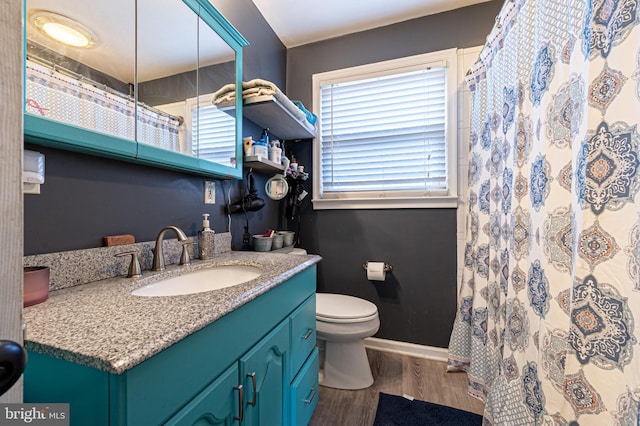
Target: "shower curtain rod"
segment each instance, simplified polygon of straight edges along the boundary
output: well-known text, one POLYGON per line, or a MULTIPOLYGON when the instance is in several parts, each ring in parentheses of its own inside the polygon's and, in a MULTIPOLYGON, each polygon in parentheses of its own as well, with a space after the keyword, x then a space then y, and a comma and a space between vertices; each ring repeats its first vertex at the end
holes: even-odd
MULTIPOLYGON (((516 0, 504 0, 504 1, 498 13, 495 18, 495 23, 494 27, 498 29, 500 29, 502 26, 501 18, 507 4, 516 2, 514 1, 516 0)), ((489 45, 489 39, 493 31, 493 27, 492 29, 489 33, 486 38, 485 47, 489 45)))
MULTIPOLYGON (((487 56, 491 56, 491 54, 486 52, 492 49, 492 42, 495 42, 499 35, 503 37, 507 34, 503 32, 508 29, 503 30, 502 27, 506 18, 508 18, 510 10, 506 12, 505 11, 509 4, 515 4, 515 0, 505 0, 503 3, 499 12, 496 16, 494 25, 487 35, 476 63, 483 61, 487 56), (492 38, 495 34, 496 36, 492 38)), ((475 64, 464 74, 467 79, 474 75, 475 64)))

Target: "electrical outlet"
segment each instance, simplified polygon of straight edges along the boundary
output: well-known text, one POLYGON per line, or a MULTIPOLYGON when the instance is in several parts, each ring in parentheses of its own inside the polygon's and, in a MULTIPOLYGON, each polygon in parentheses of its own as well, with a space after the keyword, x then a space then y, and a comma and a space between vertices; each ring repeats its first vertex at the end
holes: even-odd
POLYGON ((205 181, 204 184, 204 203, 207 204, 215 204, 215 182, 211 181, 205 181))

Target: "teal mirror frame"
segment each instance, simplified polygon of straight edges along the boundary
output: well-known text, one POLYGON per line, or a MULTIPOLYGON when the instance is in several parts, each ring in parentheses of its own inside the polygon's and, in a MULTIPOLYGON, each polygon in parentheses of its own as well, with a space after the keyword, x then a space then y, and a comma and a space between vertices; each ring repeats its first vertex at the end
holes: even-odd
MULTIPOLYGON (((24 112, 24 137, 26 142, 44 146, 157 167, 181 171, 214 178, 233 179, 242 179, 242 142, 242 49, 249 44, 245 39, 208 0, 182 0, 186 5, 221 37, 235 51, 236 97, 235 101, 236 121, 235 125, 236 133, 236 162, 234 167, 224 165, 184 154, 163 149, 134 141, 105 134, 68 124, 51 120, 24 112)), ((26 55, 22 63, 26 63, 26 55)), ((24 39, 26 44, 26 33, 24 39)))

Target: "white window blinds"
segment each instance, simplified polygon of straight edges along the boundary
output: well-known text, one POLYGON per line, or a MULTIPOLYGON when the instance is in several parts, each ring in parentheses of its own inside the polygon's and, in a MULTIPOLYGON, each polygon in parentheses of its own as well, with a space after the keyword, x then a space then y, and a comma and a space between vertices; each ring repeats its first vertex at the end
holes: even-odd
POLYGON ((192 120, 192 141, 198 141, 193 146, 193 155, 200 158, 227 165, 231 164, 231 158, 235 157, 235 118, 221 111, 215 105, 208 105, 206 106, 194 107, 191 114, 192 120))
POLYGON ((388 193, 393 196, 414 194, 418 196, 447 194, 447 137, 446 133, 447 109, 447 70, 444 65, 419 70, 350 81, 320 85, 320 131, 321 181, 323 198, 342 197, 339 193, 370 191, 388 193))

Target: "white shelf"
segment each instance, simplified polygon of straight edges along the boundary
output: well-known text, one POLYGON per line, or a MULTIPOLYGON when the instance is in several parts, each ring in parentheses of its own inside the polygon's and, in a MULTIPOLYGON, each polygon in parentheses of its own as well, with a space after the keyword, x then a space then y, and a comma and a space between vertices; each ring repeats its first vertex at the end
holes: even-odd
POLYGON ((284 140, 307 139, 316 137, 315 127, 307 122, 301 122, 285 107, 273 96, 267 95, 244 99, 243 108, 243 115, 253 122, 264 128, 269 128, 270 133, 279 139, 284 140))
POLYGON ((268 159, 261 156, 245 156, 243 159, 243 168, 252 168, 255 170, 269 172, 282 172, 285 168, 280 164, 273 162, 268 159))

